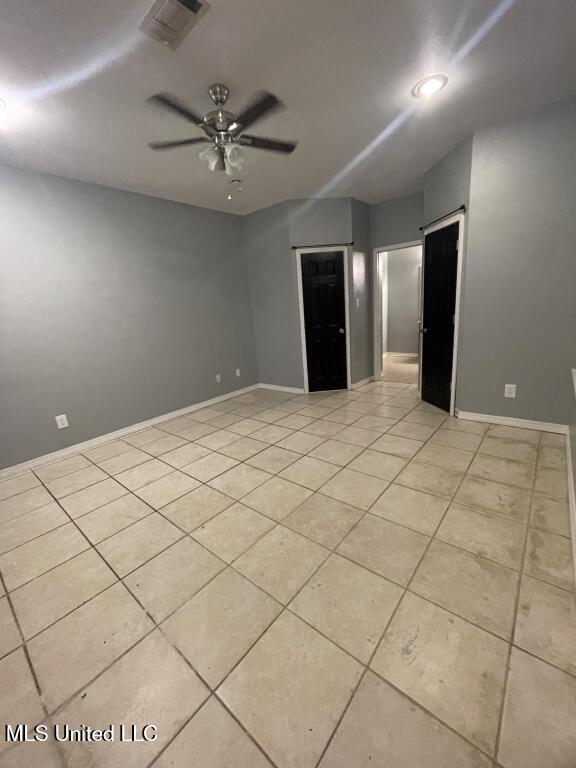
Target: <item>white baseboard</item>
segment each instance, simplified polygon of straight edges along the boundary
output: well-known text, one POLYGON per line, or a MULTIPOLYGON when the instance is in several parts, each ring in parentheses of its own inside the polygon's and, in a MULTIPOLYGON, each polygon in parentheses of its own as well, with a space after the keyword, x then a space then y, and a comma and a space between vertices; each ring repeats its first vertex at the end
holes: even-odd
POLYGON ((571 529, 571 535, 573 562, 574 577, 576 582, 576 486, 575 488, 576 479, 574 475, 570 435, 568 431, 566 439, 567 441, 567 460, 568 482, 569 509, 571 529))
POLYGON ((254 384, 195 404, 106 434, 67 447, 10 467, 5 468, 0 470, 0 479, 5 479, 29 470, 36 469, 44 465, 58 461, 80 452, 101 446, 106 443, 146 429, 172 419, 177 418, 249 392, 262 388, 297 394, 301 394, 305 390, 264 384, 254 384))
POLYGON ((498 425, 515 427, 555 433, 564 434, 568 434, 568 426, 564 424, 552 423, 515 418, 461 411, 456 409, 456 416, 460 419, 494 424, 498 425))
POLYGON ((354 383, 351 385, 351 389, 353 390, 365 385, 373 381, 374 381, 374 376, 369 376, 369 377, 354 383))
POLYGON ((268 389, 274 391, 284 392, 294 394, 304 394, 305 392, 304 388, 299 388, 268 384, 264 383, 260 383, 256 386, 259 388, 263 388, 268 389))
POLYGON ((410 353, 390 352, 385 352, 384 354, 383 352, 383 357, 389 357, 387 358, 394 357, 401 357, 416 358, 418 357, 418 353, 410 353))

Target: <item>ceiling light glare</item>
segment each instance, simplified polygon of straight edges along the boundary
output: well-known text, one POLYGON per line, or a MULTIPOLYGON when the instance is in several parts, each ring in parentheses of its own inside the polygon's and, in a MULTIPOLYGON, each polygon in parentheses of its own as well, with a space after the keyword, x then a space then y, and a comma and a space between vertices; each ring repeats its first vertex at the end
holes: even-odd
POLYGON ((413 96, 417 98, 429 98, 437 93, 445 87, 448 81, 447 75, 441 74, 432 74, 422 79, 413 87, 412 92, 413 96))

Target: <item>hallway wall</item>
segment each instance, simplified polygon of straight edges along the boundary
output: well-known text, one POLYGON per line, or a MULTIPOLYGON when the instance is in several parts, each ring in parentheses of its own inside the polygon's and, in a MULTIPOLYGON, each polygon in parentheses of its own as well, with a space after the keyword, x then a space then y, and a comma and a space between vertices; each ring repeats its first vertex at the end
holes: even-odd
POLYGON ((419 287, 420 269, 422 262, 421 247, 393 250, 388 253, 388 335, 387 352, 397 353, 416 354, 418 350, 419 338, 418 326, 419 312, 419 287))
POLYGON ((570 422, 574 399, 570 370, 576 366, 576 258, 573 247, 576 240, 576 218, 573 211, 576 198, 576 156, 573 149, 576 132, 576 99, 553 105, 528 117, 482 131, 474 135, 466 265, 465 264, 460 365, 457 386, 457 407, 461 410, 565 424, 570 422), (503 399, 504 383, 517 384, 517 399, 503 399))

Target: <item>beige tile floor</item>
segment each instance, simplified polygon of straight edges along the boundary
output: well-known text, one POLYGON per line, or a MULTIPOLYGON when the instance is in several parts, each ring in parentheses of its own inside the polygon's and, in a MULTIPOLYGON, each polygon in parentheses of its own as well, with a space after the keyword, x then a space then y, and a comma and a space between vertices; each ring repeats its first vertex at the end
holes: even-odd
POLYGON ((389 768, 573 768, 576 764, 576 612, 569 529, 564 438, 557 435, 456 420, 420 401, 413 383, 384 379, 353 391, 295 396, 260 389, 0 483, 0 721, 5 722, 157 725, 158 739, 149 743, 0 744, 0 766, 210 768, 389 768))
POLYGON ((394 381, 403 383, 416 384, 418 379, 418 362, 417 358, 411 357, 383 357, 382 368, 382 378, 389 381, 394 381))

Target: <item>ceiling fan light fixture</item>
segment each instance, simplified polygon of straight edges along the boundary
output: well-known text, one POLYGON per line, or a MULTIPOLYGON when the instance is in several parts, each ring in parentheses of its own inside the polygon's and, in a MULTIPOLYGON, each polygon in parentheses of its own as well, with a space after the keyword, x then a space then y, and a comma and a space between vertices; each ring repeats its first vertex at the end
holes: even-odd
POLYGON ((209 94, 216 108, 203 115, 194 111, 172 94, 163 92, 152 95, 147 101, 191 123, 202 131, 204 135, 170 141, 157 141, 149 143, 150 148, 158 151, 186 147, 196 144, 211 144, 199 154, 199 158, 208 164, 210 171, 223 171, 229 176, 237 177, 241 174, 244 158, 243 147, 288 155, 296 149, 297 142, 245 134, 245 130, 271 114, 282 110, 283 106, 279 99, 272 94, 261 90, 252 101, 237 115, 222 107, 227 103, 230 92, 228 87, 221 83, 213 83, 209 89, 209 94))
POLYGON ((201 151, 198 155, 200 159, 208 164, 210 171, 215 171, 219 162, 221 158, 220 154, 214 146, 211 146, 201 151))
POLYGON ((241 172, 244 159, 243 153, 237 144, 232 143, 225 146, 225 154, 226 174, 233 176, 241 172))
POLYGON ((227 175, 234 176, 240 172, 244 161, 243 155, 239 147, 234 144, 229 144, 222 148, 218 148, 213 145, 201 151, 198 156, 203 161, 208 163, 210 171, 225 171, 227 175))
POLYGON ((417 98, 422 98, 427 99, 439 92, 448 84, 448 78, 445 74, 435 73, 425 77, 416 83, 412 89, 412 95, 417 98))

